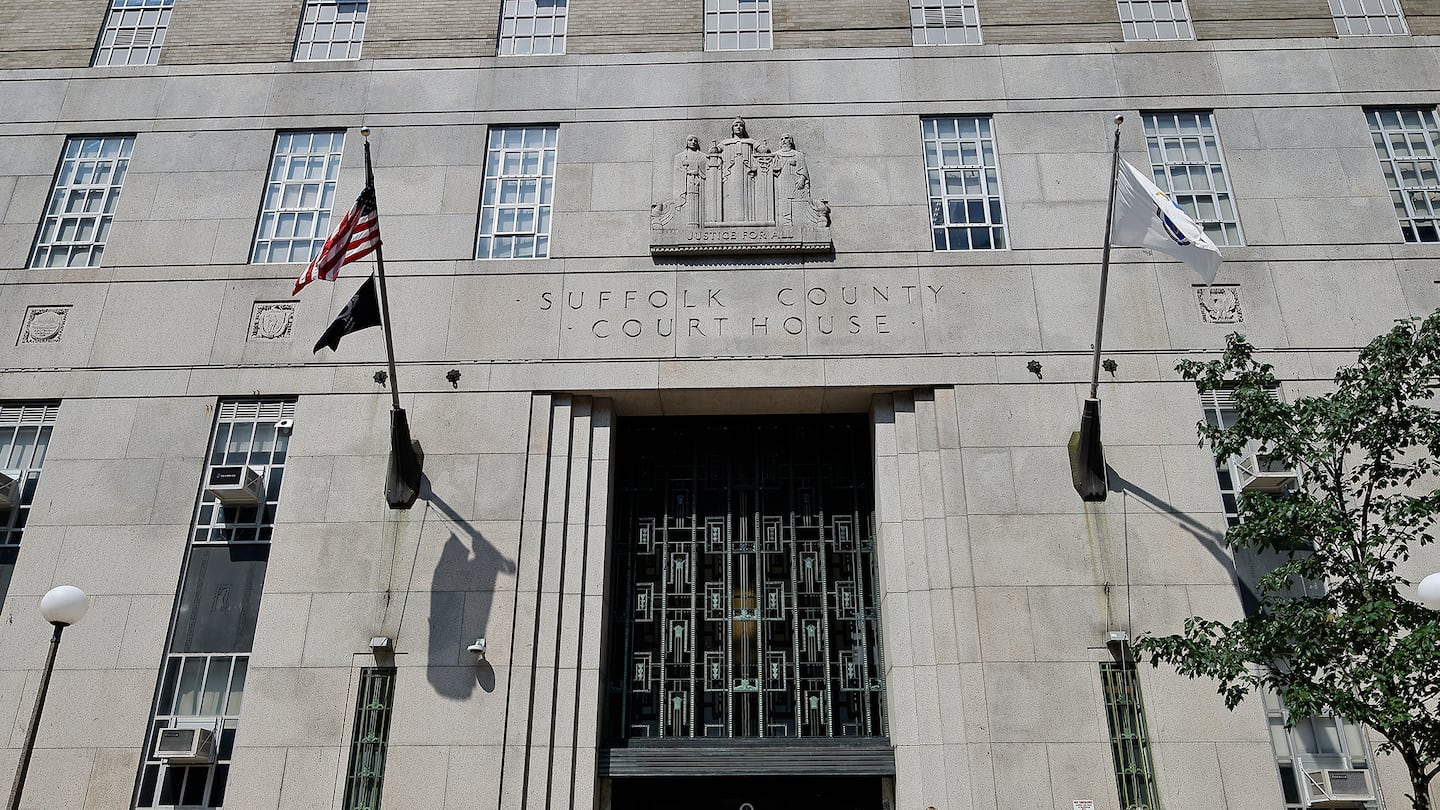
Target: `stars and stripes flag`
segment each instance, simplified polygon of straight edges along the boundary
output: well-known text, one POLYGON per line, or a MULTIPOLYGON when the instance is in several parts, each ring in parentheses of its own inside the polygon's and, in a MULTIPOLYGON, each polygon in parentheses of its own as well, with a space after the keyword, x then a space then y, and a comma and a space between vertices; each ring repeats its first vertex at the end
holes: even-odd
POLYGON ((318 279, 329 281, 334 281, 343 265, 356 261, 375 251, 381 244, 374 190, 369 186, 360 193, 354 204, 325 242, 319 253, 297 279, 292 294, 297 294, 309 283, 318 279))

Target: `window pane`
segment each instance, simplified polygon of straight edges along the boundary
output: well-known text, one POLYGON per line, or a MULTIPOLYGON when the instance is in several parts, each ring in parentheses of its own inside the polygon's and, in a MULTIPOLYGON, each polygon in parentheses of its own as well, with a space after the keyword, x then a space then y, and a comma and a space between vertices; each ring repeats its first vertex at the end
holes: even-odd
POLYGON ((1229 185, 1221 145, 1209 112, 1187 112, 1183 113, 1147 113, 1142 115, 1153 180, 1220 245, 1242 245, 1243 241, 1237 215, 1228 191, 1229 185))
POLYGON ((1007 242, 1004 231, 1005 223, 993 131, 988 117, 922 119, 921 126, 933 225, 947 224, 967 227, 952 227, 942 239, 937 231, 936 250, 1004 249, 1007 242))
POLYGON ((159 44, 163 41, 169 20, 169 11, 175 0, 112 0, 92 62, 92 66, 129 65, 157 65, 160 51, 159 44))
POLYGON ((344 131, 282 132, 277 138, 267 189, 264 195, 251 263, 309 262, 318 251, 326 237, 344 143, 344 131))
POLYGON ((1440 189, 1440 130, 1434 108, 1410 108, 1397 110, 1372 110, 1367 112, 1373 144, 1398 217, 1403 239, 1408 242, 1440 242, 1433 200, 1440 189))
POLYGON ((553 194, 558 126, 492 128, 482 194, 476 253, 476 258, 545 258, 548 254, 549 217, 537 212, 553 206, 553 194))
POLYGON ((31 268, 80 266, 97 266, 109 231, 109 218, 100 215, 111 211, 117 205, 128 164, 128 157, 134 136, 80 137, 68 139, 49 199, 47 209, 40 223, 35 247, 29 264, 31 268))
POLYGON ((298 34, 293 57, 295 61, 350 60, 359 59, 368 9, 368 0, 306 0, 302 15, 303 23, 298 34))

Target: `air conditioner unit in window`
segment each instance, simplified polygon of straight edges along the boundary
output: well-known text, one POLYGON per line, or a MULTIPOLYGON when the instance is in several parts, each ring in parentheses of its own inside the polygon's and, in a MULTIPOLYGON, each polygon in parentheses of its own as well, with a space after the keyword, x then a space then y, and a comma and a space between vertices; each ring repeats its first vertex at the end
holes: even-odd
POLYGON ((7 511, 20 504, 21 493, 17 479, 0 472, 0 510, 7 511))
POLYGON ((1231 465, 1237 476, 1239 488, 1243 492, 1282 493, 1297 486, 1299 481, 1296 471, 1285 466, 1266 453, 1263 447, 1257 443, 1252 443, 1241 455, 1234 458, 1231 465))
POLYGON ((156 741, 154 756, 172 765, 207 764, 215 761, 215 731, 211 728, 183 727, 162 729, 156 741))
POLYGON ((206 487, 207 491, 226 506, 256 506, 264 500, 264 478, 260 471, 248 466, 238 465, 212 467, 206 487))
POLYGON ((1370 772, 1365 769, 1324 769, 1306 772, 1303 781, 1306 803, 1308 807, 1323 808, 1356 807, 1376 799, 1370 772))

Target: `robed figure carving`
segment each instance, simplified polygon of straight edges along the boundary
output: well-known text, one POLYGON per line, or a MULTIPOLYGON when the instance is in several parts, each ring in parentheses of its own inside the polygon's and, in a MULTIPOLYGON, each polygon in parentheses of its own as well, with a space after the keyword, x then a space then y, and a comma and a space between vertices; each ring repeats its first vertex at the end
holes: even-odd
POLYGON ((684 149, 672 159, 671 199, 652 205, 652 253, 705 253, 743 251, 827 251, 831 249, 829 204, 812 196, 810 169, 805 156, 789 133, 781 135, 779 151, 772 151, 766 141, 752 138, 744 119, 737 118, 731 123, 729 137, 713 143, 708 151, 701 151, 699 136, 689 135, 684 149))

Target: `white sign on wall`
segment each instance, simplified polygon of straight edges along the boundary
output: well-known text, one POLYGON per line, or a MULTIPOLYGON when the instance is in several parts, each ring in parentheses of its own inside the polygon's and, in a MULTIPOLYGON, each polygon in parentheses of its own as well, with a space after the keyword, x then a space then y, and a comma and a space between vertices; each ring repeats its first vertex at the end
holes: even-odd
POLYGON ((1093 800, 1081 800, 1077 799, 1072 801, 1072 810, 1095 810, 1095 804, 1093 800))

